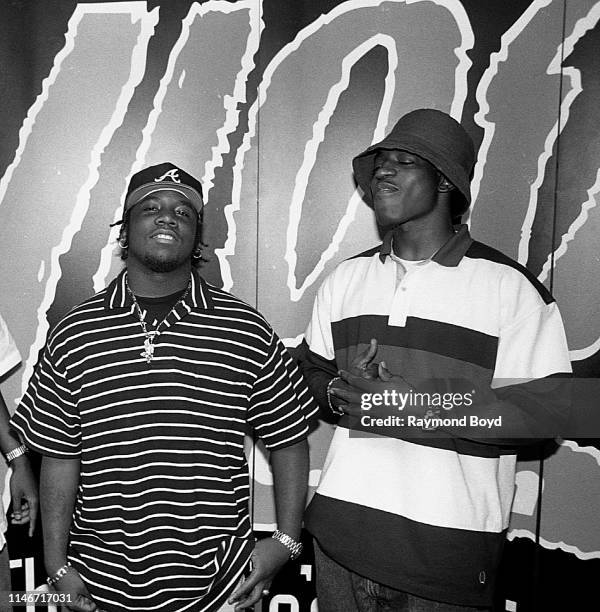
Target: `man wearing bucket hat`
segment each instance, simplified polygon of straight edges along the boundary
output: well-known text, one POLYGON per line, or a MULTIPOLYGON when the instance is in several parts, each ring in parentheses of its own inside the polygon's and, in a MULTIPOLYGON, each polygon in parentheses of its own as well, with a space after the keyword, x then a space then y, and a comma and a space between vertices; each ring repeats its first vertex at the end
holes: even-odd
POLYGON ((535 424, 554 419, 564 407, 553 392, 555 376, 571 372, 562 320, 552 296, 526 269, 494 249, 473 240, 467 227, 452 223, 470 206, 470 178, 475 159, 473 142, 461 125, 444 112, 420 108, 400 118, 388 136, 353 159, 354 176, 374 214, 383 236, 382 245, 341 263, 320 287, 305 337, 304 374, 322 409, 339 417, 318 488, 305 515, 305 524, 314 537, 319 609, 328 612, 405 611, 460 611, 491 607, 494 582, 507 529, 513 493, 518 434, 541 438, 535 424), (442 419, 445 407, 451 415, 502 416, 507 422, 486 435, 480 427, 442 419), (441 406, 435 393, 423 393, 437 385, 451 392, 452 406, 441 406), (371 419, 377 405, 378 415, 391 418, 371 419))
POLYGON ((199 258, 203 201, 200 182, 172 163, 163 163, 134 173, 127 190, 119 240, 126 267, 108 287, 72 310, 54 329, 24 397, 12 420, 28 446, 42 454, 41 492, 45 563, 50 583, 69 610, 218 611, 229 599, 236 610, 250 606, 267 593, 274 575, 287 560, 300 554, 299 536, 308 478, 307 420, 317 409, 290 355, 262 316, 242 301, 206 282, 193 267, 199 258), (273 537, 254 542, 248 509, 249 479, 243 444, 248 427, 253 427, 269 451, 273 471, 278 528, 273 537))

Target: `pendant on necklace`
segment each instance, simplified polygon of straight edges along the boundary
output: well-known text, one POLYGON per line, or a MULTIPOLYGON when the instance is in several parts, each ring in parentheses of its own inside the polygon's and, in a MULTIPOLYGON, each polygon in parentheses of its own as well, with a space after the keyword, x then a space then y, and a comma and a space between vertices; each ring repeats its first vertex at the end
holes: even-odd
POLYGON ((158 336, 160 332, 154 331, 152 332, 147 332, 146 337, 144 341, 144 351, 140 355, 145 358, 147 363, 151 363, 154 355, 154 346, 153 342, 156 336, 158 336))
POLYGON ((145 358, 147 363, 149 363, 152 361, 154 353, 154 346, 152 343, 151 338, 147 337, 144 342, 144 351, 140 355, 145 358))

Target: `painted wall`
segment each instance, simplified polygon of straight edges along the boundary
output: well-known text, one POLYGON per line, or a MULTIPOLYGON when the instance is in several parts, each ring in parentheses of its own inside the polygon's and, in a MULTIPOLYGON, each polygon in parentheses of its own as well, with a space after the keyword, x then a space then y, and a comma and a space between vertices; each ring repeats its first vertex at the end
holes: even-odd
MULTIPOLYGON (((342 259, 378 243, 371 212, 354 189, 350 158, 386 132, 400 115, 416 107, 439 107, 461 120, 479 147, 469 222, 473 235, 525 263, 554 293, 563 312, 575 371, 581 376, 596 377, 600 371, 600 286, 598 282, 600 219, 596 205, 600 183, 600 2, 589 0, 346 0, 293 0, 81 2, 0 2, 1 103, 0 108, 0 308, 23 354, 23 367, 1 385, 9 405, 19 400, 50 327, 73 305, 106 285, 120 268, 110 223, 118 218, 128 178, 141 167, 169 159, 202 179, 207 195, 205 234, 210 261, 204 268, 205 277, 257 306, 292 348, 300 341, 319 282, 342 259)), ((594 437, 564 441, 541 456, 523 457, 497 606, 499 610, 570 610, 576 592, 591 602, 600 600, 596 584, 600 569, 600 431, 594 437)), ((289 567, 267 609, 309 610, 313 595, 309 555, 299 564, 289 567)), ((15 586, 33 588, 44 580, 37 539, 29 543, 22 529, 10 529, 9 540, 15 586)), ((255 475, 255 518, 258 530, 272 527, 271 475, 263 454, 250 449, 255 475)), ((323 426, 311 439, 311 484, 316 485, 331 431, 323 426)))

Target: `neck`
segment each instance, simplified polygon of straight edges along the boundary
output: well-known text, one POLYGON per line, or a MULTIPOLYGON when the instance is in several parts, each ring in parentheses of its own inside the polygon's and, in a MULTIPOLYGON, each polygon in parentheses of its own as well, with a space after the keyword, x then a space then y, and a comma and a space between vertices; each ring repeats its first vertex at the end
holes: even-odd
POLYGON ((155 272, 128 262, 127 267, 127 273, 128 283, 131 290, 135 295, 145 297, 163 297, 185 289, 190 281, 191 265, 186 265, 169 272, 155 272))
POLYGON ((408 260, 423 260, 432 257, 448 240, 454 233, 453 227, 450 221, 447 222, 419 228, 417 222, 410 222, 396 227, 393 231, 393 250, 396 256, 408 260))

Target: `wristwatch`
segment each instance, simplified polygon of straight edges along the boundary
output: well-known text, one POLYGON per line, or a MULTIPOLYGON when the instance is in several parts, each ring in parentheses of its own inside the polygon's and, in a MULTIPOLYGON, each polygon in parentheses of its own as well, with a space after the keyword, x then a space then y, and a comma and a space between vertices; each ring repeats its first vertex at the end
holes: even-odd
POLYGON ((8 463, 21 456, 28 452, 28 449, 26 445, 22 444, 7 453, 5 457, 7 462, 8 463))
POLYGON ((276 530, 271 537, 279 542, 287 548, 290 552, 290 560, 294 560, 299 557, 303 549, 303 545, 299 542, 295 540, 287 534, 279 530, 276 530))

